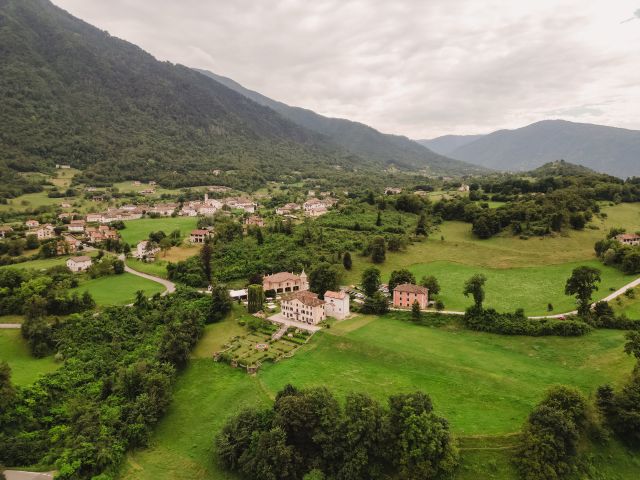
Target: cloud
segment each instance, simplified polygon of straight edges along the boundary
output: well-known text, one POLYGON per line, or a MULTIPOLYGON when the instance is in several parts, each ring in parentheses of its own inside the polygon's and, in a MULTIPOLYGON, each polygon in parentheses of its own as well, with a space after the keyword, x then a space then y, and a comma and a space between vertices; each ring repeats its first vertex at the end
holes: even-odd
POLYGON ((640 119, 636 113, 640 105, 640 49, 640 29, 621 25, 619 20, 636 7, 635 0, 620 0, 604 5, 599 0, 541 0, 537 2, 421 0, 314 0, 226 1, 174 0, 53 0, 59 6, 109 32, 137 44, 160 59, 211 70, 273 98, 325 114, 360 121, 383 131, 419 138, 449 133, 482 133, 500 128, 513 128, 548 117, 552 111, 569 120, 596 121, 607 124, 640 129, 640 119))

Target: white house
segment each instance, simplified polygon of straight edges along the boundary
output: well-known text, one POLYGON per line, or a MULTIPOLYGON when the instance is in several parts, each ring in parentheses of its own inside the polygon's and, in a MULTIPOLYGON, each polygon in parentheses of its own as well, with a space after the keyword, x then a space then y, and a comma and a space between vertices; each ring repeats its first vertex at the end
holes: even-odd
POLYGON ((385 195, 390 195, 399 194, 402 192, 402 188, 388 187, 384 190, 385 195))
POLYGON ((316 217, 327 213, 327 209, 330 205, 330 203, 326 201, 315 198, 312 198, 304 203, 303 207, 305 214, 312 217, 316 217))
POLYGON ((68 227, 68 231, 74 233, 83 233, 84 231, 86 222, 83 220, 73 220, 69 223, 68 227))
POLYGON ((25 222, 25 226, 28 228, 35 228, 39 226, 40 225, 38 221, 36 220, 30 219, 25 222))
POLYGON ((339 320, 346 318, 350 313, 350 296, 345 292, 326 291, 324 295, 326 316, 334 317, 339 320))
POLYGON ((36 235, 39 240, 49 239, 55 237, 55 231, 54 227, 50 224, 45 224, 37 228, 31 230, 27 233, 36 235))
POLYGON ((142 240, 137 245, 136 250, 133 254, 134 258, 151 260, 155 258, 155 255, 161 250, 157 247, 154 247, 148 240, 142 240))
POLYGON ((190 242, 194 244, 204 244, 209 237, 210 239, 211 233, 209 230, 200 229, 196 229, 191 231, 190 236, 190 242))
POLYGON ((314 325, 318 324, 326 319, 325 308, 325 301, 318 298, 318 295, 309 291, 296 291, 283 296, 281 303, 281 313, 287 318, 296 321, 314 325))
POLYGON ((77 256, 75 257, 71 257, 67 260, 66 265, 72 272, 77 272, 86 271, 91 265, 92 261, 90 257, 86 256, 77 256))

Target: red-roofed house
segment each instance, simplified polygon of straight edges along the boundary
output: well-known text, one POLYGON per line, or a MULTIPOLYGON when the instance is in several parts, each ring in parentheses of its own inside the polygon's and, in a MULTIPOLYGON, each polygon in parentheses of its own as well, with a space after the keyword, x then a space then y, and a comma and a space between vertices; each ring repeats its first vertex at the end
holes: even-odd
POLYGON ((424 287, 406 283, 406 284, 397 285, 393 291, 393 306, 397 308, 411 308, 414 302, 417 301, 421 309, 426 309, 428 304, 428 289, 424 287))
POLYGON ((640 235, 633 233, 626 233, 615 236, 615 239, 622 244, 635 246, 636 245, 640 245, 640 235))
POLYGON ((264 291, 274 290, 277 293, 300 291, 306 291, 309 287, 306 273, 303 271, 299 276, 289 272, 281 272, 274 274, 265 276, 263 279, 263 287, 264 291))
POLYGON ((190 242, 196 244, 201 244, 205 243, 207 239, 211 237, 211 233, 209 230, 199 229, 195 229, 197 230, 192 230, 190 236, 190 242))

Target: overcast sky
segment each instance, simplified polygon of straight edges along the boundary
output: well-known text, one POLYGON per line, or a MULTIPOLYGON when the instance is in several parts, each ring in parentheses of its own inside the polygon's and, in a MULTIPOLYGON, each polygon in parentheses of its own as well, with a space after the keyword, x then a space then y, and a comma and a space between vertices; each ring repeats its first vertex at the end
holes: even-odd
POLYGON ((247 87, 288 104, 305 107, 325 115, 361 121, 384 132, 402 134, 415 138, 429 138, 449 133, 460 134, 486 133, 501 128, 516 128, 548 117, 640 129, 640 0, 339 0, 53 0, 57 5, 96 26, 142 47, 159 59, 205 69, 232 78, 247 87))

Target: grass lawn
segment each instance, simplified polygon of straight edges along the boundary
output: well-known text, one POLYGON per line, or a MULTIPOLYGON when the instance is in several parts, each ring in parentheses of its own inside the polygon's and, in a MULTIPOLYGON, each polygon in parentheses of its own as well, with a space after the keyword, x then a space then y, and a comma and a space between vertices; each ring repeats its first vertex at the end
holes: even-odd
POLYGON ((625 295, 619 297, 610 303, 613 307, 616 313, 620 314, 624 313, 628 317, 632 319, 640 319, 640 288, 636 288, 633 290, 635 294, 633 298, 630 298, 625 295))
POLYGON ((183 237, 187 236, 191 230, 196 228, 197 224, 197 218, 193 217, 163 217, 155 219, 147 218, 129 221, 125 222, 126 228, 119 231, 122 238, 125 242, 130 244, 135 245, 140 241, 146 239, 151 232, 163 230, 168 235, 174 230, 179 229, 183 237))
POLYGON ((24 316, 20 315, 4 315, 0 316, 0 324, 12 324, 23 323, 24 321, 24 316))
MULTIPOLYGON (((66 265, 66 262, 71 255, 66 255, 57 257, 44 259, 40 259, 19 263, 11 265, 0 266, 0 268, 10 268, 33 269, 43 270, 55 266, 62 265, 66 265)), ((97 256, 97 252, 94 251, 90 252, 80 252, 76 255, 87 255, 93 257, 97 256)))
POLYGON ((178 247, 173 247, 165 254, 160 252, 155 262, 146 262, 133 258, 128 258, 126 261, 127 265, 135 270, 163 278, 168 278, 167 267, 168 263, 184 260, 199 253, 199 248, 192 246, 182 246, 178 247))
POLYGON ((435 275, 441 286, 440 298, 444 301, 446 309, 462 311, 473 303, 472 299, 464 297, 462 293, 465 281, 475 273, 483 273, 487 276, 486 291, 486 305, 501 311, 512 311, 523 307, 528 315, 542 315, 547 313, 547 304, 551 302, 554 308, 553 313, 560 313, 575 310, 575 299, 564 294, 565 283, 574 268, 583 265, 591 266, 601 270, 602 282, 599 286, 599 291, 594 294, 594 299, 602 298, 611 293, 611 289, 616 290, 635 278, 624 274, 617 269, 603 265, 597 260, 523 268, 499 269, 472 266, 444 261, 412 265, 408 268, 415 275, 417 280, 426 275, 435 275))
POLYGON ((123 182, 119 182, 112 185, 116 188, 121 192, 124 193, 132 192, 139 193, 144 190, 152 188, 156 191, 153 195, 149 195, 148 198, 154 198, 159 197, 164 194, 175 195, 179 194, 182 191, 179 189, 169 189, 163 188, 157 185, 151 187, 148 183, 143 183, 140 185, 134 185, 132 181, 127 181, 123 182))
POLYGON ((6 361, 11 368, 12 378, 12 383, 21 386, 27 385, 32 383, 42 375, 56 370, 58 366, 51 356, 40 359, 33 357, 30 353, 27 344, 22 338, 19 330, 14 330, 0 329, 0 361, 6 361))
POLYGON ((65 199, 59 198, 50 198, 47 196, 48 190, 46 189, 41 192, 31 193, 27 194, 11 199, 9 199, 7 204, 0 204, 0 212, 12 210, 17 211, 51 205, 58 205, 65 199))
MULTIPOLYGON (((247 406, 266 406, 287 382, 302 387, 327 385, 340 397, 351 391, 365 391, 382 401, 390 394, 420 389, 432 395, 437 411, 449 418, 453 430, 461 439, 463 461, 455 479, 490 478, 516 480, 506 452, 511 438, 507 434, 518 431, 533 405, 541 399, 546 388, 557 383, 575 385, 589 395, 603 382, 621 383, 630 372, 633 361, 622 352, 623 332, 597 331, 580 339, 509 337, 459 330, 453 326, 435 328, 419 326, 400 320, 396 313, 382 318, 361 316, 334 324, 331 329, 319 333, 291 359, 263 367, 256 377, 206 358, 236 332, 234 319, 209 326, 201 343, 195 350, 191 364, 180 376, 176 384, 171 409, 155 431, 149 448, 129 455, 120 478, 130 480, 189 478, 213 480, 236 478, 216 466, 212 441, 225 419, 247 406), (485 440, 478 441, 475 435, 488 435, 485 440)), ((633 479, 639 462, 615 444, 611 451, 599 451, 602 470, 611 473, 606 478, 633 479)))
POLYGON ((81 283, 75 290, 81 294, 85 291, 89 291, 98 306, 113 305, 125 305, 132 302, 135 298, 135 293, 139 290, 143 290, 147 296, 152 296, 156 293, 163 292, 165 288, 160 284, 137 276, 129 273, 125 273, 118 275, 113 275, 87 280, 81 283))
POLYGON ((247 320, 254 317, 248 313, 244 307, 234 303, 230 315, 223 321, 205 326, 205 330, 203 336, 192 353, 192 358, 211 358, 215 352, 222 350, 224 346, 232 337, 246 335, 248 330, 237 322, 241 320, 247 320))

